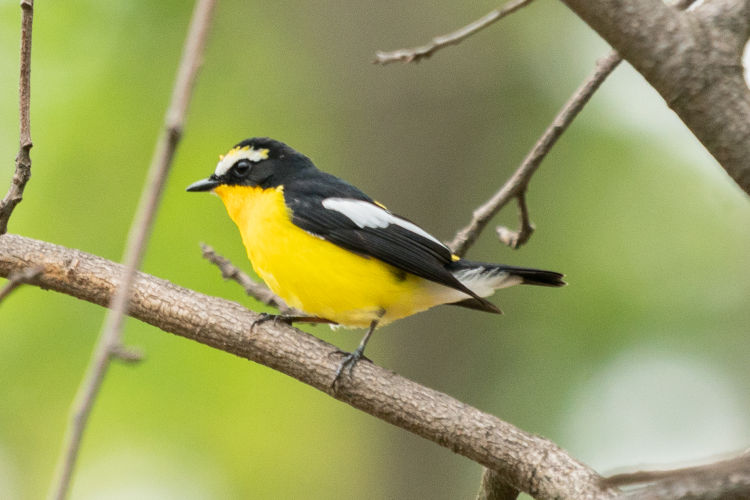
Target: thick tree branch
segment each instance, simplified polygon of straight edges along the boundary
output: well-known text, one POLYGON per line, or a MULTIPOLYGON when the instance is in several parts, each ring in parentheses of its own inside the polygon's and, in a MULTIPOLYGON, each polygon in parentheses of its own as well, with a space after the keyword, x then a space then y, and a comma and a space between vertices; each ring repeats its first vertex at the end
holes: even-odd
POLYGON ((455 45, 479 31, 508 15, 528 5, 533 0, 512 0, 502 7, 494 10, 477 20, 451 33, 433 38, 430 42, 423 46, 406 49, 400 49, 389 52, 378 51, 374 62, 383 65, 395 62, 418 62, 430 56, 437 51, 450 45, 455 45))
POLYGON ((159 139, 151 163, 148 175, 129 234, 124 259, 125 264, 120 285, 111 301, 110 307, 83 380, 77 392, 50 496, 57 500, 66 498, 83 435, 92 407, 112 359, 118 358, 130 361, 139 360, 141 356, 121 347, 121 331, 136 271, 142 260, 166 179, 176 148, 181 136, 188 105, 198 70, 202 62, 202 55, 213 10, 216 0, 197 0, 188 32, 170 104, 166 114, 164 130, 159 139))
MULTIPOLYGON (((251 325, 259 316, 232 302, 198 293, 143 273, 137 273, 129 315, 161 329, 274 368, 375 416, 433 441, 492 469, 484 475, 480 498, 512 498, 514 493, 506 484, 540 499, 553 498, 595 499, 616 497, 618 486, 648 482, 644 487, 620 494, 623 499, 745 499, 750 491, 750 464, 747 455, 710 465, 673 471, 624 474, 603 479, 547 440, 527 433, 438 392, 426 388, 370 363, 357 364, 351 379, 345 379, 336 394, 329 388, 337 365, 338 349, 312 336, 283 324, 265 323, 254 330, 251 325)), ((15 235, 0 235, 0 277, 36 267, 42 270, 32 284, 104 306, 108 304, 121 279, 123 266, 94 255, 15 235)))
POLYGON ((628 491, 617 497, 623 500, 666 500, 680 498, 695 500, 744 500, 750 498, 750 452, 746 452, 739 457, 699 466, 665 471, 644 471, 621 474, 607 478, 605 484, 615 487, 641 485, 628 491))
MULTIPOLYGON (((591 76, 582 84, 566 103, 511 177, 506 182, 489 200, 475 210, 469 224, 457 232, 454 238, 448 245, 458 256, 463 256, 489 222, 511 199, 523 195, 532 176, 558 139, 575 118, 609 74, 615 69, 621 60, 620 56, 616 52, 612 53, 598 61, 595 69, 591 76)), ((521 218, 525 217, 528 223, 528 214, 523 214, 523 205, 521 205, 521 218)), ((523 233, 523 218, 521 232, 523 233)), ((527 240, 529 235, 524 235, 527 240)))
MULTIPOLYGON (((259 316, 236 303, 215 297, 206 296, 143 273, 136 273, 128 314, 161 329, 265 365, 282 372, 374 416, 435 442, 496 471, 506 483, 539 499, 574 498, 582 500, 612 498, 616 491, 600 486, 601 477, 548 440, 528 433, 439 392, 424 387, 368 362, 358 363, 351 376, 343 379, 335 393, 330 387, 341 355, 335 347, 305 333, 280 323, 266 322, 252 329, 253 323, 259 316)), ((107 305, 121 281, 122 266, 102 258, 79 251, 11 234, 0 236, 0 276, 6 276, 19 269, 40 265, 44 271, 34 281, 38 286, 74 296, 103 306, 107 305)))
POLYGON ((744 79, 741 55, 750 30, 750 0, 716 0, 703 3, 683 12, 658 0, 604 0, 593 2, 586 0, 562 0, 644 76, 726 171, 746 193, 750 193, 750 91, 744 79))
POLYGON ((0 203, 0 235, 6 233, 9 219, 14 209, 22 200, 25 187, 31 177, 31 165, 30 152, 32 145, 30 130, 30 82, 33 12, 33 0, 22 0, 20 4, 22 11, 19 92, 19 118, 20 126, 19 151, 15 160, 15 169, 10 188, 0 203))

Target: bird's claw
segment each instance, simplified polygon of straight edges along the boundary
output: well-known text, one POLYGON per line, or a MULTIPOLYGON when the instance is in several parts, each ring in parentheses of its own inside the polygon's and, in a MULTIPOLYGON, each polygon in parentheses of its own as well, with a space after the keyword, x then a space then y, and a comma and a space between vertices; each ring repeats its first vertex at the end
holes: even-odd
POLYGON ((354 366, 361 360, 371 361, 370 359, 363 355, 363 350, 357 349, 349 354, 342 351, 337 351, 337 352, 345 355, 338 366, 331 386, 334 390, 339 383, 342 375, 345 371, 348 377, 351 377, 354 366))
POLYGON ((274 314, 263 312, 260 313, 258 318, 253 321, 251 325, 251 330, 253 330, 256 326, 269 321, 273 321, 275 326, 278 322, 282 322, 288 324, 292 324, 291 318, 281 314, 274 314))

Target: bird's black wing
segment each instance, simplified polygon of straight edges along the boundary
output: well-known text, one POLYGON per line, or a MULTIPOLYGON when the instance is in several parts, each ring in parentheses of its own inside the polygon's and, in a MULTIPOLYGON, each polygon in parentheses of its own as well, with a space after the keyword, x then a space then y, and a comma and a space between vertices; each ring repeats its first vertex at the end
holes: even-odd
POLYGON ((383 261, 401 270, 461 291, 482 302, 491 305, 462 284, 445 266, 453 261, 451 251, 442 243, 411 222, 387 211, 355 187, 335 177, 318 171, 315 177, 306 179, 303 185, 295 183, 284 187, 285 202, 291 212, 293 223, 307 232, 358 254, 383 261))

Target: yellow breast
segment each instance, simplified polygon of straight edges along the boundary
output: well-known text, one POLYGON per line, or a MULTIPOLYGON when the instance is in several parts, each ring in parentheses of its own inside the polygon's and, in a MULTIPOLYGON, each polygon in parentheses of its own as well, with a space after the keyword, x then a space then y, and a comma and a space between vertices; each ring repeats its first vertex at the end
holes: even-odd
POLYGON ((284 199, 283 188, 262 189, 255 187, 226 185, 215 188, 230 216, 239 228, 249 258, 256 272, 270 288, 291 306, 310 314, 329 319, 346 326, 366 327, 384 311, 380 325, 426 309, 443 302, 439 299, 435 284, 399 270, 377 259, 364 257, 345 250, 332 243, 306 232, 292 223, 284 199))

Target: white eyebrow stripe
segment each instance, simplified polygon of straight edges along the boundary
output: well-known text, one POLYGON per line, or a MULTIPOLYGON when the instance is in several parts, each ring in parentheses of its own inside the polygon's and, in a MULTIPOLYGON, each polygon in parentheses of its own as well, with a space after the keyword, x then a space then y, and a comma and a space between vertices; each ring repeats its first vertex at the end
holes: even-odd
POLYGON ((444 244, 418 226, 406 220, 402 219, 379 207, 371 203, 365 201, 345 198, 327 198, 322 201, 322 205, 327 209, 336 211, 347 217, 360 228, 385 228, 391 224, 397 225, 409 231, 419 235, 443 247, 447 248, 444 244))
POLYGON ((246 159, 255 163, 268 158, 268 149, 262 149, 258 150, 248 147, 247 147, 233 149, 223 156, 217 164, 214 174, 217 176, 221 176, 227 173, 230 168, 240 159, 246 159))

